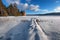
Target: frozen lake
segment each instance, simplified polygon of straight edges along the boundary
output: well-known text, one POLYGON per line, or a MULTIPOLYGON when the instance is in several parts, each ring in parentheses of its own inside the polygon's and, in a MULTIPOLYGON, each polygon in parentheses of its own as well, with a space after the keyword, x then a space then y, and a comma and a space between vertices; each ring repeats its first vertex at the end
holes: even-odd
POLYGON ((60 16, 22 16, 24 17, 20 16, 22 17, 18 16, 20 17, 16 17, 10 16, 12 17, 0 17, 0 40, 60 40, 60 16), (39 21, 36 21, 37 20, 39 21))

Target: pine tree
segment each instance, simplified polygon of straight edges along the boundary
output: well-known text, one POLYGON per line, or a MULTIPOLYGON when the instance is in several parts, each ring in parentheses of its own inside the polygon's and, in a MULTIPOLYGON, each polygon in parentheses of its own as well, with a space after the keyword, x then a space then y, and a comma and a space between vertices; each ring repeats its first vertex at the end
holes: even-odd
POLYGON ((8 16, 7 10, 5 6, 4 4, 3 6, 2 0, 0 0, 0 16, 8 16))

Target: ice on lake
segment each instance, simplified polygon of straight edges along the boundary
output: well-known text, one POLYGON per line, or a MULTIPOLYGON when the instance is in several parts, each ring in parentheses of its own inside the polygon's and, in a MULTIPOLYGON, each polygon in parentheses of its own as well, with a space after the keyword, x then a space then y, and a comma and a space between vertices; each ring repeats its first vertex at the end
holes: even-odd
POLYGON ((0 17, 0 40, 60 40, 60 16, 25 16, 27 17, 23 16, 24 17, 20 16, 22 17, 0 17))

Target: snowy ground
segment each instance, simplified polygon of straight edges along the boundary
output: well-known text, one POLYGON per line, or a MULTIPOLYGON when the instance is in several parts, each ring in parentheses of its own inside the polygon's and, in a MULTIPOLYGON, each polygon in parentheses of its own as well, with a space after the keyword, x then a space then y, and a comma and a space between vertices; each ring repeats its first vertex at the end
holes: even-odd
POLYGON ((60 40, 60 16, 29 16, 23 17, 25 16, 21 17, 0 17, 0 40, 60 40), (37 20, 39 21, 36 21, 37 20))

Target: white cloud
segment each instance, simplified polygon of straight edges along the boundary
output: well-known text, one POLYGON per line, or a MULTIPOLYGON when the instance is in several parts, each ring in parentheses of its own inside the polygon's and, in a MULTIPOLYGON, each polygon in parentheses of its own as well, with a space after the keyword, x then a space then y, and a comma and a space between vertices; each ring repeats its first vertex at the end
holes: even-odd
POLYGON ((56 1, 56 3, 59 3, 60 1, 56 1))
POLYGON ((40 5, 35 5, 31 4, 30 6, 30 10, 36 11, 40 11, 39 6, 40 5))
POLYGON ((60 12, 60 6, 59 6, 54 9, 50 11, 46 9, 42 10, 40 10, 41 12, 48 13, 56 12, 60 12))
POLYGON ((46 9, 40 11, 47 12, 49 11, 46 9))
POLYGON ((46 10, 42 10, 44 13, 49 13, 56 12, 60 12, 60 6, 59 6, 54 9, 50 11, 45 9, 46 10), (44 12, 44 11, 45 11, 46 12, 44 12))
POLYGON ((45 13, 49 13, 50 12, 46 9, 40 9, 40 13, 45 14, 45 13))
POLYGON ((15 2, 18 6, 20 2, 20 0, 7 0, 5 1, 9 4, 14 4, 15 2))
POLYGON ((23 3, 25 4, 21 3, 18 5, 19 9, 19 10, 23 11, 27 10, 29 6, 28 3, 23 3))
MULTIPOLYGON (((11 3, 14 4, 14 3, 18 4, 18 9, 24 11, 28 9, 29 10, 31 10, 37 12, 45 12, 45 13, 49 11, 47 9, 41 10, 39 5, 30 4, 30 5, 27 3, 22 4, 24 3, 20 3, 20 0, 6 0, 10 5, 11 3)), ((32 0, 25 0, 30 2, 32 0)))
POLYGON ((19 0, 15 1, 16 4, 19 5, 20 4, 19 0))
POLYGON ((28 8, 28 4, 26 2, 24 5, 25 10, 26 9, 28 8))
POLYGON ((25 0, 29 3, 32 1, 30 0, 25 0))
POLYGON ((22 4, 24 3, 20 3, 19 7, 20 5, 20 8, 18 9, 23 10, 28 10, 26 9, 30 10, 35 11, 35 12, 40 11, 39 6, 40 5, 31 5, 33 4, 30 5, 27 3, 22 4))
POLYGON ((29 2, 32 0, 25 0, 29 2))
POLYGON ((57 7, 53 10, 56 12, 60 12, 60 5, 59 7, 57 7))
MULTIPOLYGON (((34 5, 32 4, 30 5, 27 3, 22 4, 24 3, 20 3, 20 0, 5 0, 9 3, 7 4, 14 4, 15 3, 20 7, 19 10, 27 10, 27 9, 35 11, 35 12, 40 10, 39 7, 39 5, 34 5)), ((32 0, 27 0, 25 1, 30 2, 32 0)))

